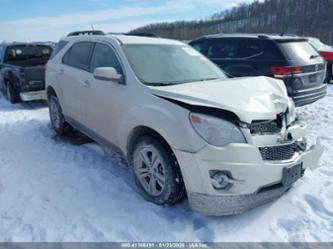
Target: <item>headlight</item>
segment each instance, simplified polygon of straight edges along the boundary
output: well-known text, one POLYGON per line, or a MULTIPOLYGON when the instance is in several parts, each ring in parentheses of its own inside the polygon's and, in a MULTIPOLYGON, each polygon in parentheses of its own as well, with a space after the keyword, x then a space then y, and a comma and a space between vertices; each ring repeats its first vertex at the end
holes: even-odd
POLYGON ((245 138, 239 127, 228 121, 218 118, 202 114, 194 113, 190 113, 190 121, 196 132, 206 141, 210 144, 216 146, 221 147, 231 143, 246 143, 245 138))
POLYGON ((288 125, 296 121, 297 117, 297 115, 295 105, 293 100, 291 99, 289 99, 288 109, 287 118, 287 125, 288 125))

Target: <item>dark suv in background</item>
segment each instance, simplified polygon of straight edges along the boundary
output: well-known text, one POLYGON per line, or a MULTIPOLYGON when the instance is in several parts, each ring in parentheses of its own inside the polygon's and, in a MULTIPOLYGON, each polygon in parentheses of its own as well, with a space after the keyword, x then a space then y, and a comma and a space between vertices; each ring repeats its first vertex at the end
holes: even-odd
POLYGON ((296 106, 301 106, 312 103, 322 98, 326 95, 327 86, 324 83, 326 71, 325 62, 315 49, 309 44, 305 38, 290 36, 269 35, 247 34, 216 34, 202 37, 190 42, 190 45, 205 55, 215 63, 231 77, 256 76, 262 75, 282 79, 287 87, 289 96, 293 98, 296 106))
POLYGON ((6 95, 11 103, 15 103, 23 101, 41 100, 46 99, 45 90, 45 66, 53 50, 51 45, 32 43, 10 43, 6 44, 0 44, 0 88, 6 95))

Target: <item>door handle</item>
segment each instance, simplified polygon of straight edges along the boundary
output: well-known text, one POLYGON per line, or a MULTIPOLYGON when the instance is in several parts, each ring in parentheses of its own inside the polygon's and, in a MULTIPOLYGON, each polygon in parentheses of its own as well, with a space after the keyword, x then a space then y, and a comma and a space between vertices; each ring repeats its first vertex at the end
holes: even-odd
POLYGON ((90 88, 90 82, 87 80, 86 80, 82 82, 83 86, 87 88, 90 88))

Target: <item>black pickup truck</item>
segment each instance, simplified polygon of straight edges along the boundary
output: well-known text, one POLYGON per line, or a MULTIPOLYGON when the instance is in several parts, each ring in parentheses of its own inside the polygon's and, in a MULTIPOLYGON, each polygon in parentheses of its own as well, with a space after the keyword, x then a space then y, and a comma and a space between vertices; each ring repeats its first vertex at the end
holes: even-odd
POLYGON ((0 44, 0 88, 7 97, 11 103, 15 103, 23 101, 41 100, 45 99, 45 70, 46 64, 52 52, 52 47, 47 45, 39 44, 17 43, 13 43, 9 44, 0 44))

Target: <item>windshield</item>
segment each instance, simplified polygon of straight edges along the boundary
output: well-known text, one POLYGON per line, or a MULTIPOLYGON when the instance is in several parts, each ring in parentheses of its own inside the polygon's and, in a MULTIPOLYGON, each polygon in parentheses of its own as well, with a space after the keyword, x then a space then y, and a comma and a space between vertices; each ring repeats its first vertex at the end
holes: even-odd
POLYGON ((15 46, 11 46, 7 48, 5 58, 5 63, 18 66, 25 67, 33 66, 42 65, 46 64, 52 52, 52 48, 48 46, 38 45, 17 45, 15 46))
POLYGON ((152 85, 163 85, 178 84, 208 80, 222 79, 226 78, 225 74, 216 66, 205 57, 189 46, 173 45, 125 45, 124 50, 131 65, 138 78, 145 84, 152 85))

